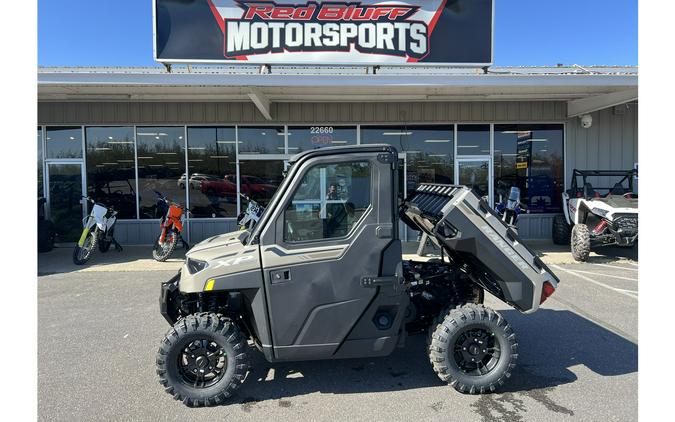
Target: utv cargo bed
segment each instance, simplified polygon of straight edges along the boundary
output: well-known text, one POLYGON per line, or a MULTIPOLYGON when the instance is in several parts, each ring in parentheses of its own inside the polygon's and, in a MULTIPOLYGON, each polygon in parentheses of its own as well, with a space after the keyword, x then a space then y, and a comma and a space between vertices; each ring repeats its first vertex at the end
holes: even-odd
POLYGON ((422 184, 400 205, 399 214, 404 223, 413 229, 425 232, 440 247, 452 262, 472 279, 494 295, 524 313, 530 313, 537 310, 542 300, 552 293, 551 287, 555 289, 559 280, 531 249, 522 243, 516 233, 505 224, 486 202, 482 200, 467 187, 436 184, 422 184), (548 281, 547 294, 542 296, 544 285, 548 281))

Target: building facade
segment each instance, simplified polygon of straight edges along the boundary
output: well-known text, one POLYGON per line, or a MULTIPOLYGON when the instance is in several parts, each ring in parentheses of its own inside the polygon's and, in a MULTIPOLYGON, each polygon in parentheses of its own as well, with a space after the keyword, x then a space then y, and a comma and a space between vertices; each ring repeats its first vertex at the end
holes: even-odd
MULTIPOLYGON (((398 148, 401 167, 400 190, 405 194, 423 182, 471 185, 495 205, 512 185, 520 188, 527 211, 519 220, 520 235, 529 239, 550 239, 553 216, 562 212, 561 197, 573 169, 631 170, 638 163, 638 134, 637 68, 491 68, 487 73, 458 69, 402 69, 326 68, 274 68, 271 73, 261 74, 266 68, 189 68, 168 73, 157 69, 40 69, 38 76, 38 196, 47 197, 47 215, 58 224, 60 242, 76 241, 87 208, 78 199, 86 194, 120 212, 116 235, 121 244, 150 244, 157 238, 156 191, 186 206, 190 211, 186 234, 192 243, 217 234, 235 230, 243 193, 265 204, 272 196, 283 175, 288 159, 298 152, 328 146, 386 143, 398 148), (583 127, 579 116, 591 116, 591 127, 583 127)), ((402 229, 403 240, 416 240, 416 234, 402 229)))

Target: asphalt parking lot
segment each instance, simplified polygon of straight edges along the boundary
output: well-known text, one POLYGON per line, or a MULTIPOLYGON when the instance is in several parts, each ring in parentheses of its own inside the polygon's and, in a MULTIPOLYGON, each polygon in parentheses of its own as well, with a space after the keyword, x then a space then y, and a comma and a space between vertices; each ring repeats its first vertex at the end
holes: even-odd
POLYGON ((168 326, 159 313, 157 303, 160 282, 173 276, 175 264, 167 271, 148 266, 142 271, 120 271, 114 267, 74 271, 63 269, 38 277, 38 407, 40 420, 78 421, 117 420, 254 420, 451 420, 474 421, 637 421, 638 348, 637 344, 638 270, 637 261, 597 259, 591 264, 551 264, 562 281, 557 292, 534 315, 525 316, 488 297, 488 304, 497 309, 514 325, 519 344, 518 368, 500 393, 481 396, 462 396, 436 378, 426 357, 424 336, 409 337, 406 346, 388 358, 270 364, 253 351, 253 369, 238 394, 228 406, 190 409, 166 395, 156 378, 154 360, 158 344, 168 326))

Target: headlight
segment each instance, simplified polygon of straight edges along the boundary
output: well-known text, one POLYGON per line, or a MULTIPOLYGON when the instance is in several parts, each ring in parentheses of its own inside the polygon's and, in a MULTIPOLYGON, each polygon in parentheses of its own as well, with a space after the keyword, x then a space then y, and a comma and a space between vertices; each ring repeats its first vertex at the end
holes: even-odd
POLYGON ((206 261, 202 261, 189 258, 187 260, 187 264, 188 270, 190 274, 194 274, 205 269, 208 265, 206 261))
POLYGON ((607 210, 597 208, 593 208, 592 211, 594 213, 603 217, 606 217, 609 211, 607 210))

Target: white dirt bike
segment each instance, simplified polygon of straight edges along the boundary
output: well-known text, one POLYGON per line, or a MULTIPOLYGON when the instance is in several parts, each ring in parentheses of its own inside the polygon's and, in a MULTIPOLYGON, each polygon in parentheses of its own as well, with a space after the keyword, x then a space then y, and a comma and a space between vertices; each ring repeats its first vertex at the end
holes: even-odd
POLYGON ((93 205, 90 214, 83 219, 83 232, 73 252, 73 262, 77 265, 82 265, 88 261, 97 245, 101 253, 107 252, 112 244, 119 253, 123 250, 121 246, 114 238, 114 228, 117 218, 116 219, 117 212, 112 209, 102 204, 96 202, 89 197, 82 197, 93 205))

